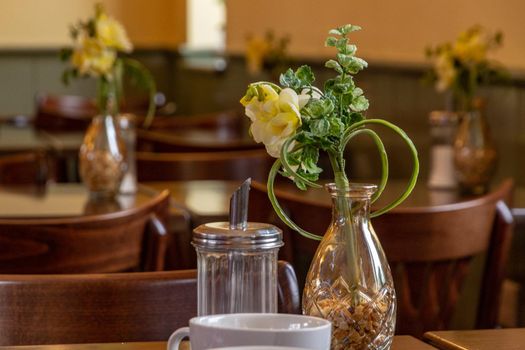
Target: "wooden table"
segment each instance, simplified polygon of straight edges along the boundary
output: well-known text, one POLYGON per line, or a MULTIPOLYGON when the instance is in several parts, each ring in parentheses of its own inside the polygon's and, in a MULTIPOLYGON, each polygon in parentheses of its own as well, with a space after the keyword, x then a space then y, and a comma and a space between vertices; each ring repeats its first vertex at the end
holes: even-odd
MULTIPOLYGON (((215 221, 223 221, 228 219, 229 201, 232 194, 240 185, 243 181, 203 180, 190 181, 148 182, 143 186, 159 191, 165 189, 169 190, 174 201, 183 207, 187 208, 191 214, 193 222, 198 224, 215 221)), ((459 201, 468 199, 468 197, 463 197, 454 191, 429 190, 424 182, 417 185, 412 193, 396 210, 404 210, 401 208, 409 208, 451 204, 459 201)), ((329 204, 331 199, 326 190, 322 189, 310 189, 304 192, 296 188, 290 181, 278 183, 277 188, 296 193, 314 201, 329 204)), ((399 180, 391 180, 384 193, 373 207, 380 207, 394 200, 406 187, 406 182, 399 180)))
POLYGON ((4 219, 51 218, 77 217, 90 214, 98 214, 116 212, 125 209, 139 207, 151 200, 156 193, 139 189, 136 194, 130 195, 121 195, 109 200, 95 200, 89 197, 89 193, 83 185, 78 183, 68 184, 61 183, 57 184, 51 183, 44 187, 20 186, 0 187, 0 218, 4 219))
MULTIPOLYGON (((0 347, 0 350, 8 350, 6 349, 19 350, 166 350, 166 342, 139 342, 135 343, 111 343, 89 344, 74 344, 52 345, 12 346, 14 347, 0 347)), ((435 348, 415 338, 408 336, 395 336, 391 350, 431 350, 435 348)))
POLYGON ((456 331, 440 331, 428 332, 424 334, 424 338, 432 344, 433 346, 443 350, 500 350, 525 350, 525 328, 517 328, 515 329, 474 330, 456 331))
POLYGON ((53 151, 58 153, 62 153, 71 151, 76 153, 81 145, 84 134, 83 132, 67 132, 53 133, 46 131, 35 129, 31 124, 17 125, 6 123, 0 123, 0 153, 24 152, 27 151, 44 150, 53 151))

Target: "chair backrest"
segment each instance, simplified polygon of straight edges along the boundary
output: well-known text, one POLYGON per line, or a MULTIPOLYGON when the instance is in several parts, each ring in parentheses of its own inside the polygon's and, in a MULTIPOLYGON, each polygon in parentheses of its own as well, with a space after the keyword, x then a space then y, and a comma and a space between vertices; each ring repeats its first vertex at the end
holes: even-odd
POLYGON ((222 133, 231 133, 238 134, 247 130, 249 119, 243 115, 235 111, 221 111, 218 112, 194 115, 158 116, 155 117, 149 129, 152 130, 168 130, 191 129, 207 130, 218 131, 222 133))
POLYGON ((192 152, 166 153, 140 152, 136 153, 138 178, 139 181, 163 181, 186 180, 243 180, 249 177, 262 180, 266 178, 273 161, 264 149, 253 150, 214 152, 192 152))
POLYGON ((0 185, 29 185, 44 186, 48 180, 54 176, 53 174, 56 170, 52 163, 50 158, 43 152, 34 151, 36 152, 28 152, 5 155, 0 156, 0 185))
POLYGON ((0 219, 0 273, 27 274, 58 273, 95 273, 118 272, 140 269, 145 270, 163 270, 167 239, 164 224, 169 208, 169 192, 165 191, 152 198, 149 202, 137 207, 105 214, 92 214, 79 217, 57 218, 0 219))
MULTIPOLYGON (((509 179, 494 191, 481 197, 453 204, 421 208, 398 208, 371 220, 391 266, 396 289, 398 304, 397 333, 420 336, 426 330, 444 329, 448 327, 452 314, 456 310, 458 298, 473 257, 485 253, 487 254, 480 292, 480 301, 477 314, 477 326, 495 327, 503 276, 512 232, 512 217, 504 201, 509 198, 514 184, 509 179)), ((289 230, 277 219, 270 206, 264 184, 253 182, 250 194, 250 221, 261 221, 272 222, 284 229, 285 246, 281 250, 281 258, 291 261, 297 272, 299 283, 303 285, 309 265, 319 242, 307 239, 289 230)), ((290 193, 275 191, 281 205, 294 221, 304 228, 318 234, 324 233, 331 219, 331 209, 329 204, 316 202, 290 193)))
POLYGON ((261 144, 257 144, 249 134, 249 119, 238 113, 229 111, 201 115, 162 117, 155 118, 149 130, 137 129, 137 147, 138 151, 155 152, 204 152, 231 151, 263 148, 261 144))
MULTIPOLYGON (((136 273, 70 275, 0 275, 0 345, 56 344, 149 341, 166 341, 172 332, 178 328, 188 325, 188 320, 197 315, 197 287, 196 270, 178 270, 176 271, 136 273)), ((299 299, 297 285, 291 266, 285 262, 279 261, 278 265, 279 285, 279 312, 299 312, 299 299)))
POLYGON ((36 96, 35 126, 39 129, 59 131, 82 131, 86 129, 91 121, 92 117, 96 115, 98 112, 94 99, 82 96, 68 95, 54 95, 41 93, 36 96))

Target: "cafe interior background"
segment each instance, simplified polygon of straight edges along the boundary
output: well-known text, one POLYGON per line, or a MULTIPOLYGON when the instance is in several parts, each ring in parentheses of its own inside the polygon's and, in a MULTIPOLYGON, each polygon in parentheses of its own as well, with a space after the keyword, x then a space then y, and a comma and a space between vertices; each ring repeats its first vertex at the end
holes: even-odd
MULTIPOLYGON (((92 10, 95 2, 101 2, 109 13, 123 24, 134 46, 133 56, 146 65, 154 75, 158 90, 164 94, 174 118, 228 110, 242 111, 239 101, 251 81, 274 79, 274 72, 264 69, 255 72, 246 65, 246 54, 249 38, 262 38, 270 32, 277 38, 288 37, 287 61, 292 68, 306 62, 313 67, 319 81, 323 81, 331 74, 322 66, 333 51, 323 45, 328 30, 338 25, 349 23, 360 25, 364 30, 351 35, 359 47, 359 55, 369 62, 369 66, 356 79, 371 102, 367 115, 384 118, 403 128, 413 140, 419 152, 421 165, 419 181, 426 182, 429 175, 431 136, 428 116, 431 111, 444 109, 448 102, 446 95, 436 92, 434 86, 423 82, 424 73, 431 67, 424 53, 426 47, 453 40, 468 27, 478 24, 492 31, 500 30, 504 35, 503 47, 490 55, 509 70, 511 77, 503 83, 481 88, 481 93, 487 100, 485 111, 498 152, 497 171, 494 180, 512 177, 517 188, 525 185, 523 159, 525 140, 525 27, 521 16, 525 11, 525 2, 518 0, 460 0, 426 1, 410 0, 388 1, 354 1, 270 0, 255 2, 240 0, 113 0, 101 1, 79 0, 1 0, 0 5, 0 115, 9 116, 18 115, 31 116, 35 107, 35 95, 42 93, 95 96, 95 81, 88 79, 78 79, 65 86, 60 78, 65 65, 58 57, 60 49, 71 44, 67 28, 92 10)), ((379 169, 373 144, 365 141, 350 146, 355 176, 365 178, 377 178, 379 169)), ((410 159, 403 143, 394 136, 385 133, 382 137, 389 150, 392 178, 407 179, 411 170, 410 159)), ((520 240, 515 239, 514 249, 519 248, 520 240)), ((519 261, 512 269, 521 267, 519 261)))

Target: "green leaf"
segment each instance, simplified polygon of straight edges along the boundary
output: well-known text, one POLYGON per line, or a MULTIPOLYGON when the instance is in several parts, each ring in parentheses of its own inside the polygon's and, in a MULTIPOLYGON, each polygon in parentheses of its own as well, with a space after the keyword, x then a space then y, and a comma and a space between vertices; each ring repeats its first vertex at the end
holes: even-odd
POLYGON ((327 135, 329 133, 330 129, 330 123, 325 119, 315 119, 311 124, 311 132, 315 134, 318 137, 323 137, 327 135))
POLYGON ((336 57, 341 66, 345 68, 352 64, 353 60, 352 61, 353 57, 352 56, 340 53, 338 53, 336 57))
POLYGON ((341 66, 337 61, 330 59, 325 63, 325 67, 333 69, 340 74, 344 73, 343 72, 343 70, 341 66))
POLYGON ((329 32, 329 34, 334 35, 342 35, 342 32, 338 29, 331 29, 329 32))
POLYGON ((339 31, 343 33, 344 34, 349 34, 347 33, 358 31, 362 29, 360 26, 348 24, 340 28, 339 27, 339 31))
POLYGON ((346 53, 353 56, 357 51, 357 46, 352 44, 348 44, 346 47, 346 53))
POLYGON ((64 48, 60 50, 59 55, 60 59, 63 61, 68 61, 71 57, 73 53, 72 49, 68 48, 64 48))
POLYGON ((72 75, 72 71, 68 69, 66 69, 62 74, 61 79, 62 83, 67 86, 69 85, 72 75))
POLYGON ((337 42, 337 38, 333 37, 328 37, 325 42, 325 46, 330 47, 335 47, 335 46, 337 42))
POLYGON ((338 39, 335 46, 338 50, 340 52, 345 52, 347 44, 348 44, 348 38, 341 38, 339 39, 338 39))
POLYGON ((353 56, 350 63, 347 67, 345 67, 351 74, 355 74, 367 67, 367 65, 368 65, 366 61, 360 58, 353 56))
POLYGON ((315 77, 310 67, 306 65, 303 65, 296 70, 295 76, 300 80, 302 87, 306 86, 310 86, 315 81, 315 77))
POLYGON ((293 88, 293 87, 298 85, 298 80, 293 71, 290 67, 284 74, 281 74, 279 80, 281 85, 285 87, 289 87, 293 88))
POLYGON ((317 174, 321 173, 322 169, 317 166, 319 155, 319 151, 317 147, 313 146, 305 146, 302 151, 302 158, 303 160, 301 169, 304 170, 306 176, 308 179, 308 175, 315 175, 317 178, 317 174))
POLYGON ((350 107, 353 111, 358 112, 364 111, 369 108, 369 103, 367 99, 363 96, 357 96, 359 97, 355 98, 350 106, 350 107))
POLYGON ((363 95, 363 90, 361 88, 357 87, 355 87, 352 92, 352 96, 355 98, 357 98, 359 96, 363 95))

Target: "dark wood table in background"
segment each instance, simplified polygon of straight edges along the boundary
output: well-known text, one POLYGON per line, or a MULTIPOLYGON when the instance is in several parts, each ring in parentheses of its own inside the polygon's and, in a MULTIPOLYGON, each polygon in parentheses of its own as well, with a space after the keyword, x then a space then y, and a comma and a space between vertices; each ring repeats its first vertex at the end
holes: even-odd
POLYGON ((99 214, 115 212, 125 209, 129 209, 139 207, 150 201, 157 193, 139 189, 136 194, 124 195, 120 195, 110 200, 95 200, 89 197, 89 193, 84 185, 77 183, 69 184, 59 183, 57 184, 51 183, 44 187, 28 186, 14 186, 4 187, 0 186, 0 218, 20 219, 35 218, 52 218, 77 217, 90 214, 99 214))
POLYGON ((525 328, 516 328, 514 329, 471 330, 453 331, 438 331, 428 332, 424 334, 424 338, 437 348, 443 350, 525 350, 525 328))
MULTIPOLYGON (((233 192, 241 185, 242 181, 204 180, 189 181, 149 182, 142 184, 146 187, 159 191, 165 189, 169 190, 174 201, 189 211, 195 224, 227 220, 229 209, 229 201, 233 192)), ((467 198, 455 191, 429 190, 424 182, 417 184, 411 195, 399 206, 400 210, 403 208, 424 207, 456 203, 467 198)), ((327 191, 323 189, 310 189, 305 192, 298 189, 290 181, 277 184, 277 188, 296 193, 314 201, 329 204, 331 200, 327 191)), ((383 194, 372 208, 379 208, 395 199, 406 188, 406 182, 401 180, 390 180, 383 194)))
MULTIPOLYGON (((166 350, 167 342, 138 342, 136 343, 111 343, 89 344, 71 344, 49 345, 14 346, 14 347, 0 347, 0 350, 8 349, 19 350, 166 350)), ((436 349, 415 338, 408 336, 395 336, 391 350, 431 350, 436 349)), ((190 349, 186 346, 182 346, 181 349, 190 349)))

